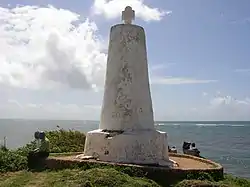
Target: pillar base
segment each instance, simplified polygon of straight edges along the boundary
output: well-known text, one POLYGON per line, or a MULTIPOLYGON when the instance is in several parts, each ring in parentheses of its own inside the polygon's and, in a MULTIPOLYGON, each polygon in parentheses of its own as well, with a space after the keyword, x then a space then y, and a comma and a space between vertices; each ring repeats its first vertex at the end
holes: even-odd
POLYGON ((107 131, 99 129, 87 133, 84 152, 83 159, 88 157, 92 157, 103 161, 120 163, 141 164, 150 165, 173 166, 173 162, 169 160, 168 153, 167 133, 159 131, 153 130, 148 130, 124 131, 107 131))

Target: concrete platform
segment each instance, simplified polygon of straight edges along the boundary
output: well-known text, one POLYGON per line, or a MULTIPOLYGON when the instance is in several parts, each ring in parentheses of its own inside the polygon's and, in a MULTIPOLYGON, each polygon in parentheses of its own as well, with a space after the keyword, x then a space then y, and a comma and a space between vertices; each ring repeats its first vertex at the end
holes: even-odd
POLYGON ((46 160, 46 164, 47 168, 52 169, 59 169, 72 168, 76 166, 83 167, 83 169, 88 169, 97 167, 110 166, 117 168, 129 168, 140 172, 138 173, 145 173, 146 177, 165 184, 163 185, 169 185, 181 180, 186 179, 187 175, 192 174, 198 174, 202 172, 209 174, 217 181, 223 179, 223 167, 219 164, 210 160, 192 156, 188 155, 180 154, 169 153, 169 158, 177 162, 179 166, 172 168, 153 165, 145 165, 127 164, 107 162, 104 162, 92 159, 86 160, 77 159, 75 156, 83 153, 74 153, 73 155, 63 156, 51 156, 46 160))
POLYGON ((98 129, 87 133, 84 151, 84 155, 79 155, 79 158, 83 157, 94 157, 106 162, 124 163, 137 164, 145 164, 167 166, 171 167, 174 163, 169 160, 168 154, 167 133, 155 130, 146 130, 144 129, 131 131, 119 132, 108 132, 98 129))

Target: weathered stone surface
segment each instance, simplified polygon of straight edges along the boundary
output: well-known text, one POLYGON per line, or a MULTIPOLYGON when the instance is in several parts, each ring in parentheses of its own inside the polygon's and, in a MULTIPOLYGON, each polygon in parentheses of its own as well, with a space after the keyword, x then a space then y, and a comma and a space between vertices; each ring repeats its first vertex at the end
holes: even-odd
POLYGON ((144 29, 138 26, 129 24, 120 24, 112 27, 111 29, 108 56, 106 77, 103 104, 101 116, 100 129, 117 130, 153 129, 154 129, 153 113, 151 97, 149 86, 148 70, 145 37, 144 29))
POLYGON ((120 24, 112 26, 110 36, 106 74, 103 103, 102 107, 100 124, 99 129, 87 133, 84 152, 84 157, 79 156, 78 158, 86 159, 87 158, 95 158, 104 161, 120 163, 149 164, 167 166, 173 166, 174 162, 170 161, 168 155, 168 151, 167 134, 156 130, 154 126, 154 120, 152 103, 149 82, 146 45, 145 33, 143 28, 136 25, 130 24, 133 16, 132 8, 126 8, 131 12, 124 12, 124 18, 129 24, 120 24))
POLYGON ((168 150, 166 145, 167 139, 167 133, 153 130, 140 130, 128 132, 125 132, 121 134, 116 134, 110 135, 110 133, 104 133, 100 130, 95 130, 88 133, 86 142, 85 146, 84 155, 90 155, 103 161, 116 162, 123 163, 146 164, 169 165, 168 150))

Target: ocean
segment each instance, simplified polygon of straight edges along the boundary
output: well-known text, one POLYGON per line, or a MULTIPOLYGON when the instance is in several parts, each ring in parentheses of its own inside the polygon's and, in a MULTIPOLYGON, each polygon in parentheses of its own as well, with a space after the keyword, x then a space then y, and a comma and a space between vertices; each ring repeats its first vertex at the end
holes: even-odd
MULTIPOLYGON (((178 122, 156 122, 156 129, 167 132, 169 144, 171 146, 176 146, 179 152, 183 152, 181 150, 183 141, 195 142, 197 148, 201 151, 201 155, 222 164, 225 169, 225 172, 241 177, 250 178, 250 122, 178 122)), ((99 122, 95 121, 53 120, 21 120, 17 119, 13 120, 7 119, 0 119, 0 140, 3 140, 5 135, 7 138, 7 146, 13 149, 23 145, 29 142, 33 139, 33 135, 36 130, 50 130, 57 129, 57 124, 61 128, 78 130, 84 132, 90 131, 98 128, 99 122)))

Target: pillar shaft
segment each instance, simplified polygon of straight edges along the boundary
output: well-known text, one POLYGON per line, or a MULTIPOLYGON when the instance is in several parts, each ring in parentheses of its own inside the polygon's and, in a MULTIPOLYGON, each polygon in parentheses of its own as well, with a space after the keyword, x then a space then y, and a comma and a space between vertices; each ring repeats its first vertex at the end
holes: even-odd
POLYGON ((101 114, 100 129, 115 130, 127 130, 150 129, 154 129, 153 113, 151 96, 149 84, 147 57, 145 35, 144 29, 140 26, 129 24, 119 24, 111 27, 108 55, 106 76, 103 102, 101 114))

